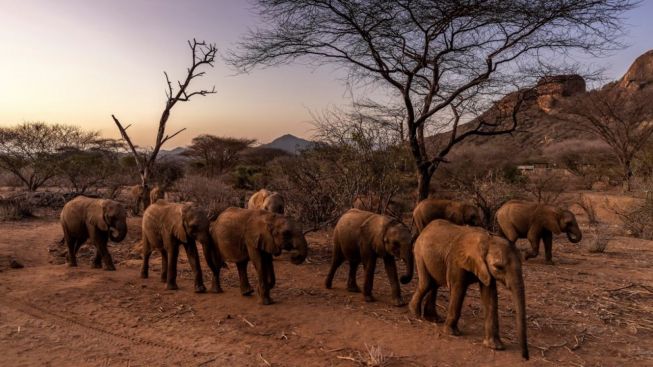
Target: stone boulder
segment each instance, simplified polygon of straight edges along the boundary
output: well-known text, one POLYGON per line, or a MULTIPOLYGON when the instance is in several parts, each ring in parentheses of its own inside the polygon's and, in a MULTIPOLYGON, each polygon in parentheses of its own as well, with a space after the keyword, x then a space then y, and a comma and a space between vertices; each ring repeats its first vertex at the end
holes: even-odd
POLYGON ((633 91, 640 90, 648 86, 653 84, 653 50, 650 50, 637 58, 619 82, 620 87, 633 91))

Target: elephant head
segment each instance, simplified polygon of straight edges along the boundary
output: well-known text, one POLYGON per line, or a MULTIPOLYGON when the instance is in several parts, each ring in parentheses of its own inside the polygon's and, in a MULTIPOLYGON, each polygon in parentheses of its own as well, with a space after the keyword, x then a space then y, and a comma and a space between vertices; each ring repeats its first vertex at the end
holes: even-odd
MULTIPOLYGON (((458 262, 458 266, 470 272, 474 273, 484 286, 490 286, 495 280, 503 284, 510 290, 514 304, 517 334, 523 358, 528 359, 528 351, 526 327, 525 294, 521 265, 521 260, 517 248, 507 240, 497 236, 489 235, 479 235, 474 241, 468 242, 462 247, 460 256, 453 256, 458 262)), ((449 266, 448 271, 455 271, 456 267, 449 266)))
POLYGON ((114 242, 121 242, 125 237, 127 233, 126 212, 124 208, 120 203, 110 200, 104 200, 101 204, 101 217, 94 219, 95 224, 102 231, 108 232, 110 240, 114 242))
POLYGON ((205 211, 193 205, 184 205, 179 209, 180 211, 179 219, 174 225, 173 230, 175 235, 181 242, 185 243, 196 240, 209 247, 212 247, 212 239, 209 231, 210 223, 207 215, 205 211))
POLYGON ((555 234, 560 234, 561 232, 565 232, 570 242, 577 243, 582 240, 582 233, 579 227, 574 214, 568 210, 562 210, 557 212, 556 212, 550 217, 545 218, 544 227, 548 230, 555 234))
POLYGON ((282 196, 278 193, 274 192, 264 200, 263 209, 271 212, 280 214, 284 214, 285 206, 284 200, 282 196))
POLYGON ((406 273, 400 277, 400 281, 403 285, 408 283, 413 279, 414 264, 413 247, 414 237, 408 227, 402 223, 398 221, 382 215, 373 215, 362 224, 361 235, 364 239, 371 241, 371 246, 379 256, 390 254, 403 260, 406 266, 406 273))
POLYGON ((464 224, 472 226, 482 226, 483 220, 482 222, 483 215, 480 209, 474 205, 464 204, 462 208, 463 220, 464 224))
POLYGON ((308 247, 300 225, 290 219, 278 214, 267 212, 261 212, 261 215, 254 221, 253 225, 246 235, 246 241, 249 245, 276 256, 280 255, 282 250, 286 250, 291 252, 291 262, 296 265, 303 263, 307 255, 308 247))

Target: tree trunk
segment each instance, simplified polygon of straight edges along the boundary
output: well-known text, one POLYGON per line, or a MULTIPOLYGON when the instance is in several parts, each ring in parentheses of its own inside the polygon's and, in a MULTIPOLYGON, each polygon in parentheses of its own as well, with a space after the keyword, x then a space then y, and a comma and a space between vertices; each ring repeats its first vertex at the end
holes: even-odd
POLYGON ((427 199, 430 193, 430 185, 433 174, 435 170, 434 166, 431 164, 424 164, 422 167, 418 167, 417 171, 418 187, 418 202, 427 199))
POLYGON ((630 192, 631 190, 631 179, 633 175, 632 173, 631 166, 631 165, 629 161, 624 164, 623 170, 624 168, 623 177, 623 182, 622 187, 624 192, 630 192))

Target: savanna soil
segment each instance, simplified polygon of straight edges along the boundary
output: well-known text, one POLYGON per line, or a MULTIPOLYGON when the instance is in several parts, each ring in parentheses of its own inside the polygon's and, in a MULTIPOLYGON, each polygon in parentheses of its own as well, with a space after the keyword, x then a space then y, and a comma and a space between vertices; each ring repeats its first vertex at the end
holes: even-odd
MULTIPOLYGON (((275 305, 259 306, 255 297, 240 296, 235 265, 223 271, 223 294, 193 294, 192 277, 184 254, 180 256, 178 291, 166 291, 159 281, 160 261, 154 256, 150 279, 139 279, 140 260, 131 252, 140 237, 140 218, 129 218, 130 234, 123 243, 109 246, 117 266, 115 273, 89 268, 93 250, 82 251, 79 268, 71 268, 62 262, 61 229, 56 218, 0 223, 0 366, 346 366, 369 365, 398 366, 502 366, 517 365, 546 366, 653 366, 653 242, 621 237, 612 238, 605 253, 589 254, 584 244, 573 246, 561 236, 554 245, 554 266, 544 265, 542 256, 524 265, 531 360, 523 363, 515 339, 512 303, 508 293, 500 287, 500 324, 506 351, 493 351, 482 347, 483 319, 477 287, 471 287, 466 299, 460 326, 464 336, 452 337, 439 333, 439 326, 410 316, 407 309, 390 306, 389 287, 382 264, 378 265, 375 286, 376 303, 365 303, 360 295, 345 291, 346 264, 337 272, 333 291, 322 287, 330 262, 330 234, 322 232, 309 235, 310 253, 307 263, 294 267, 284 254, 276 260, 277 286, 272 292, 275 305), (9 269, 10 258, 25 264, 23 269, 9 269)), ((448 293, 443 289, 438 300, 438 313, 444 315, 448 293)), ((416 279, 401 290, 409 301, 416 279)), ((207 268, 204 264, 206 284, 210 284, 207 268)), ((255 275, 250 265, 251 282, 255 285, 255 275)), ((358 283, 362 286, 362 269, 358 283)))

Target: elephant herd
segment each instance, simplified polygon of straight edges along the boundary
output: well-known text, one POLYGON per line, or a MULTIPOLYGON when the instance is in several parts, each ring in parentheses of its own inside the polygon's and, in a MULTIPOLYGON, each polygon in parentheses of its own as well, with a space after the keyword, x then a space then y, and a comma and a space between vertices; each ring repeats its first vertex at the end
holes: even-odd
MULTIPOLYGON (((495 213, 499 234, 492 233, 481 227, 483 214, 478 207, 453 200, 427 199, 420 202, 413 211, 414 231, 396 218, 355 208, 350 209, 341 216, 334 228, 332 262, 325 281, 325 288, 332 288, 334 275, 345 260, 349 263, 347 291, 361 292, 356 280, 357 269, 362 262, 365 274, 362 293, 366 302, 374 301, 372 291, 377 259, 381 257, 391 288, 392 301, 395 306, 405 306, 399 285, 411 282, 415 270, 419 280, 409 305, 410 312, 420 318, 440 322, 435 305, 439 286, 451 290, 443 332, 459 336, 458 323, 466 291, 469 285, 479 283, 485 318, 485 334, 483 344, 492 349, 504 349, 499 336, 497 282, 503 284, 511 293, 515 312, 517 335, 523 358, 528 359, 525 294, 520 253, 514 242, 519 238, 527 238, 532 246, 525 259, 538 256, 540 240, 544 242, 546 264, 552 264, 552 236, 565 232, 571 242, 578 243, 583 237, 573 213, 547 205, 515 200, 508 201, 495 213), (404 262, 406 271, 399 277, 396 262, 397 257, 404 262)), ((183 246, 194 274, 195 292, 206 292, 196 242, 201 242, 205 259, 213 275, 211 292, 221 293, 220 270, 228 262, 237 264, 241 295, 250 295, 254 292, 247 275, 248 262, 252 262, 257 274, 259 303, 266 305, 273 303, 269 293, 276 283, 273 258, 285 250, 290 251, 292 264, 301 264, 307 258, 308 246, 300 223, 284 215, 285 202, 280 194, 263 189, 251 196, 246 209, 233 207, 224 211, 211 223, 206 212, 191 203, 173 203, 153 196, 151 205, 143 212, 142 229, 143 260, 140 275, 143 279, 149 277, 149 259, 153 250, 159 250, 162 260, 161 280, 169 290, 177 289, 176 277, 179 248, 183 246)), ((68 252, 69 266, 77 266, 76 253, 80 246, 89 238, 97 250, 92 266, 115 270, 111 256, 107 249, 107 241, 121 242, 127 234, 126 211, 120 203, 110 200, 78 197, 65 204, 60 217, 68 252)))

